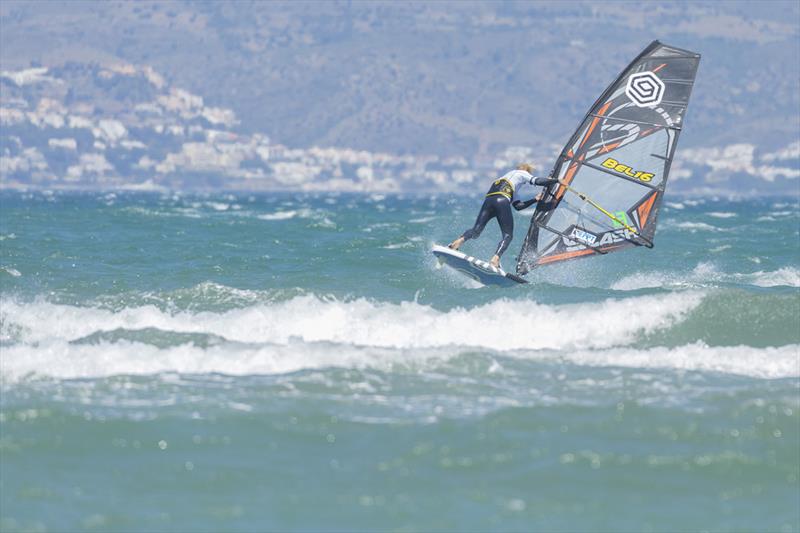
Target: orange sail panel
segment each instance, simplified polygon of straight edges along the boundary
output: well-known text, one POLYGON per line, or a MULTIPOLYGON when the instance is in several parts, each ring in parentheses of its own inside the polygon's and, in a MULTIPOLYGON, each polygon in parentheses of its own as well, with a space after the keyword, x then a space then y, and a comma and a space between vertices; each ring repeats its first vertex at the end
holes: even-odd
POLYGON ((652 209, 658 195, 656 192, 653 192, 648 199, 637 208, 637 212, 639 216, 640 226, 643 229, 646 225, 648 217, 652 209))

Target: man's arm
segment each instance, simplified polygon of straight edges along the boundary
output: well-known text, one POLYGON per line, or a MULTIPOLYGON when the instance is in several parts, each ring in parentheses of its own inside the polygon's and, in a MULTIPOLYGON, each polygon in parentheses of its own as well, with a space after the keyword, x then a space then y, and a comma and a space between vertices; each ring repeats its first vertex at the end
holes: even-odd
POLYGON ((512 202, 512 206, 518 211, 520 211, 529 207, 539 201, 542 197, 542 193, 539 193, 537 196, 529 200, 523 202, 519 200, 512 202))
MULTIPOLYGON (((512 206, 518 211, 523 210, 531 206, 542 199, 543 195, 541 192, 537 196, 529 200, 522 202, 524 201, 517 200, 512 202, 512 206)), ((528 173, 530 177, 527 183, 532 186, 536 185, 535 183, 536 179, 538 179, 535 175, 528 173)))

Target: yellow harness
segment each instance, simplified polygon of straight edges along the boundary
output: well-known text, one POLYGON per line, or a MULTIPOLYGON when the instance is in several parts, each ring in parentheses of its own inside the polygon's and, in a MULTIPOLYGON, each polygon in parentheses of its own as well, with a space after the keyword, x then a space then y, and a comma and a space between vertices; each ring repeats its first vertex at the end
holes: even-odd
POLYGON ((496 195, 500 195, 504 196, 510 200, 512 199, 514 192, 514 187, 511 182, 504 178, 501 178, 494 181, 485 197, 496 195))

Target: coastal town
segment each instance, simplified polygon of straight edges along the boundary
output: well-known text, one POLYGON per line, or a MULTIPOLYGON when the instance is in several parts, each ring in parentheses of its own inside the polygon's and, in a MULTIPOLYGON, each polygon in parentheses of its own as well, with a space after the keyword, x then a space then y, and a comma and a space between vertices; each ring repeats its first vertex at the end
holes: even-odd
MULTIPOLYGON (((56 68, 39 67, 1 73, 0 128, 0 186, 7 188, 110 188, 140 190, 194 189, 328 191, 349 192, 469 192, 517 162, 530 160, 545 174, 560 149, 560 144, 499 146, 494 154, 469 157, 459 154, 396 154, 327 146, 289 147, 261 132, 244 132, 234 110, 207 105, 203 97, 169 84, 164 77, 149 66, 68 63, 56 68)), ((795 179, 799 177, 800 142, 794 141, 774 152, 759 153, 754 145, 740 143, 722 147, 682 147, 672 172, 673 190, 718 191, 692 179, 713 173, 716 179, 731 176, 754 177, 771 182, 778 178, 795 179)))
POLYGON ((0 81, 4 87, 0 119, 3 128, 0 152, 0 169, 5 187, 117 187, 138 189, 223 187, 228 189, 393 192, 420 190, 456 190, 519 160, 538 159, 533 147, 509 146, 490 160, 480 161, 478 166, 462 156, 398 155, 339 147, 287 147, 260 133, 243 133, 237 130, 238 121, 233 110, 205 105, 202 97, 169 85, 152 68, 127 65, 105 68, 96 66, 72 65, 58 69, 36 68, 15 72, 3 72, 0 81), (77 87, 89 84, 95 95, 92 99, 82 98, 77 87), (97 98, 96 93, 105 91, 116 98, 97 98))

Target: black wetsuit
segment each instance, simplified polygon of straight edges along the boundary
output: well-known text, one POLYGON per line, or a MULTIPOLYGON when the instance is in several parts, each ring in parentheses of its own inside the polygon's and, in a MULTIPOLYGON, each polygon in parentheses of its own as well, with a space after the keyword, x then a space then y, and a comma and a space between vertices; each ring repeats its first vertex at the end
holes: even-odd
POLYGON ((494 182, 488 191, 474 226, 463 233, 461 237, 465 240, 469 240, 479 237, 489 220, 496 217, 500 227, 502 236, 494 255, 500 256, 505 252, 513 238, 513 229, 514 223, 511 209, 512 205, 517 210, 522 210, 536 203, 536 198, 524 202, 517 200, 512 203, 511 199, 514 191, 510 183, 502 178, 494 182))

